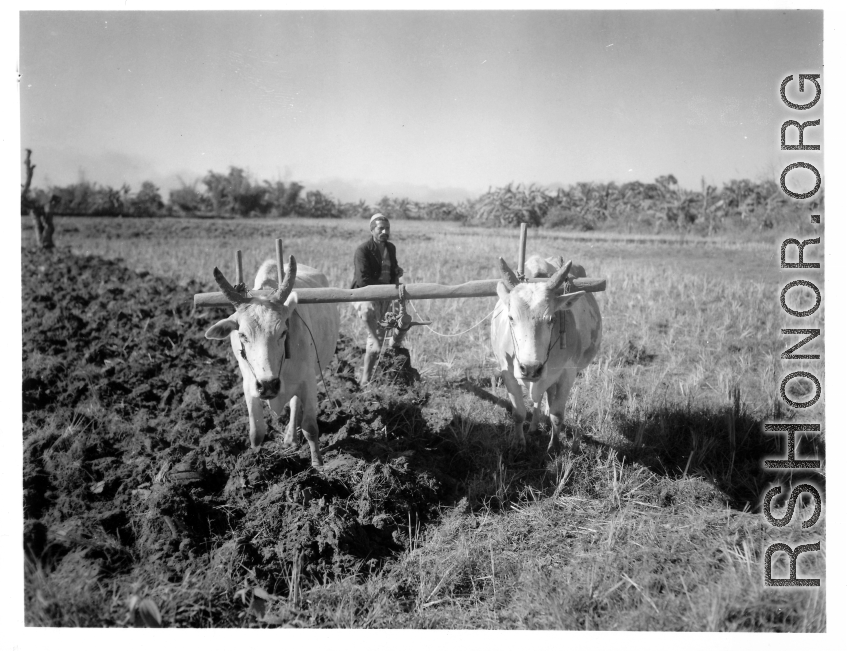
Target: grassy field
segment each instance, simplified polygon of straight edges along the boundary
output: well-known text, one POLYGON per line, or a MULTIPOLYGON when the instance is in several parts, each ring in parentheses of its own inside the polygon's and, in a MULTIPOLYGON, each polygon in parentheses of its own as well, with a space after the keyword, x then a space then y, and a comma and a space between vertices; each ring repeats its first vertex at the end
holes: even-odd
MULTIPOLYGON (((592 630, 771 631, 825 631, 825 589, 765 589, 762 557, 769 540, 810 540, 797 518, 785 529, 772 529, 757 508, 773 477, 762 473, 761 458, 776 453, 775 439, 760 432, 762 420, 790 420, 796 415, 778 399, 779 382, 786 372, 779 355, 787 346, 779 328, 790 327, 779 307, 779 244, 581 235, 530 231, 527 254, 562 255, 583 265, 591 277, 607 278, 608 290, 597 296, 605 326, 601 353, 577 380, 564 418, 568 428, 581 430, 587 445, 551 460, 540 454, 521 455, 509 448, 505 389, 492 380, 495 369, 487 330, 496 298, 415 302, 413 313, 432 320, 432 329, 415 328, 407 340, 413 362, 431 391, 443 394, 449 415, 446 428, 463 454, 475 460, 458 503, 442 505, 442 519, 422 530, 409 529, 406 551, 377 572, 309 586, 298 602, 272 597, 261 622, 271 625, 358 627, 541 628, 592 630)), ((285 255, 324 271, 333 286, 350 286, 354 247, 369 236, 364 222, 293 219, 283 221, 59 218, 54 240, 75 252, 122 259, 127 266, 181 281, 198 280, 214 291, 211 269, 219 265, 232 281, 235 249, 243 250, 246 278, 251 279, 262 260, 273 255, 273 238, 282 238, 285 255)), ((516 262, 518 232, 418 222, 395 222, 392 235, 407 282, 457 283, 496 276, 497 255, 516 262)), ((202 578, 152 590, 175 601, 206 598, 202 578)), ((825 546, 823 554, 800 556, 799 576, 824 576, 825 546)), ((347 306, 342 308, 342 332, 364 342, 364 329, 347 306)), ((823 422, 823 398, 801 418, 823 422)), ((784 554, 774 575, 788 574, 784 554)), ((24 246, 32 235, 22 221, 24 246)), ((823 532, 825 513, 813 531, 823 532)), ((388 387, 381 399, 393 400, 388 387)))

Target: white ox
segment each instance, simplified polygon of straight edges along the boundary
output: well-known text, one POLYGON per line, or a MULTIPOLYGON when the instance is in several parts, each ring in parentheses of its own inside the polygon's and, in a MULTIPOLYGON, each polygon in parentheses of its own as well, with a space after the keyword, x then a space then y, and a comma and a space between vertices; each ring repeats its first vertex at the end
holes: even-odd
POLYGON ((254 288, 276 290, 267 298, 253 297, 232 287, 217 267, 213 274, 220 288, 236 309, 234 314, 210 327, 204 335, 209 339, 230 339, 243 379, 243 388, 249 416, 249 440, 254 449, 260 447, 267 433, 261 401, 267 401, 272 411, 278 416, 289 400, 291 416, 283 442, 286 447, 296 447, 301 443, 298 433, 301 429, 310 447, 312 466, 322 466, 317 421, 317 376, 334 355, 340 324, 339 313, 336 304, 297 305, 296 288, 328 287, 328 281, 322 273, 308 266, 297 267, 295 259, 290 256, 281 287, 276 285, 276 263, 272 260, 265 261, 258 271, 254 288))
MULTIPOLYGON (((499 262, 502 279, 497 286, 499 300, 491 324, 492 347, 513 406, 513 439, 522 448, 526 443, 522 427, 526 417, 522 387, 527 388, 534 407, 529 433, 537 430, 542 396, 546 393, 551 426, 551 438, 547 449, 552 452, 560 449, 559 433, 567 400, 578 371, 586 367, 598 351, 602 334, 602 321, 596 300, 591 294, 581 291, 563 294, 561 290, 572 267, 572 262, 559 266, 553 258, 545 260, 534 255, 525 265, 526 277, 550 277, 547 283, 521 283, 501 257, 499 262), (564 345, 560 346, 560 323, 564 320, 564 345)), ((585 277, 584 269, 577 265, 573 269, 577 277, 585 277)), ((573 450, 578 450, 580 433, 574 436, 573 450)))

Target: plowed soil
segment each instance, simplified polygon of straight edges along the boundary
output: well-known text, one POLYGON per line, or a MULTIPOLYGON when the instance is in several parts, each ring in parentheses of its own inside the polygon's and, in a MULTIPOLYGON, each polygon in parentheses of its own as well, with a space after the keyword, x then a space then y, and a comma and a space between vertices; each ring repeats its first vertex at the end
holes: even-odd
MULTIPOLYGON (((275 422, 266 408, 270 431, 264 448, 250 451, 240 376, 227 342, 207 341, 202 334, 221 312, 193 309, 192 294, 209 289, 198 284, 181 285, 100 258, 22 250, 23 341, 24 541, 29 566, 71 586, 105 586, 123 597, 165 577, 175 583, 202 575, 209 590, 224 596, 204 610, 175 608, 169 625, 233 625, 245 607, 232 605, 232 591, 247 585, 262 586, 284 597, 293 568, 297 564, 303 585, 371 572, 408 544, 410 533, 425 525, 455 498, 453 488, 468 474, 466 463, 443 432, 451 419, 447 398, 423 382, 406 383, 403 357, 383 359, 381 380, 365 392, 354 381, 363 350, 342 335, 335 358, 323 375, 330 395, 321 383, 319 425, 326 469, 312 470, 306 444, 295 455, 282 453, 281 442, 288 415, 275 422)), ((54 623, 74 623, 58 598, 52 602, 28 583, 26 598, 28 613, 37 599, 54 623)), ((114 598, 112 607, 88 624, 109 626, 126 623, 126 602, 114 598)))

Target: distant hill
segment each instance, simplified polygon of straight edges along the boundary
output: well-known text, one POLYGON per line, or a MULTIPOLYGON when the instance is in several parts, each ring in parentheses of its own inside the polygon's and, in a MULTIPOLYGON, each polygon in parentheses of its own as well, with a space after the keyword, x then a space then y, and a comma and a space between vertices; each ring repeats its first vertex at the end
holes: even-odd
MULTIPOLYGON (((433 202, 442 202, 457 203, 467 200, 473 200, 485 191, 485 187, 473 190, 457 187, 437 187, 408 183, 377 183, 361 180, 350 180, 338 178, 311 180, 295 179, 304 186, 306 191, 317 190, 343 202, 356 202, 363 200, 372 205, 378 203, 383 197, 396 198, 406 198, 410 200, 424 203, 433 202)), ((166 193, 181 186, 180 179, 190 184, 196 180, 198 188, 202 188, 201 175, 184 172, 178 175, 158 176, 152 181, 166 193)))
POLYGON ((424 202, 447 202, 456 203, 478 197, 485 189, 474 191, 457 187, 442 187, 434 188, 429 186, 406 183, 375 183, 367 181, 334 178, 315 181, 300 181, 308 190, 317 189, 330 195, 334 198, 346 202, 356 202, 362 199, 371 204, 377 203, 382 197, 397 198, 407 198, 413 201, 424 202))

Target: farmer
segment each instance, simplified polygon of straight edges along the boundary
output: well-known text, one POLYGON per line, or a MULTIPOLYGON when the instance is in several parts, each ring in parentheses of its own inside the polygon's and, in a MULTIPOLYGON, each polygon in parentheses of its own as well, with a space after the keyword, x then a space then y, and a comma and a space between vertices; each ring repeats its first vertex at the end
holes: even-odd
MULTIPOLYGON (((395 245, 389 241, 390 233, 390 222, 383 214, 377 213, 371 217, 369 225, 371 237, 357 248, 354 257, 354 278, 351 288, 358 288, 378 284, 396 284, 404 271, 397 263, 395 245)), ((368 336, 360 384, 364 385, 370 382, 387 330, 378 323, 392 307, 390 300, 353 303, 358 315, 367 324, 368 336)), ((405 335, 405 331, 398 331, 392 338, 391 347, 399 348, 405 335)))

